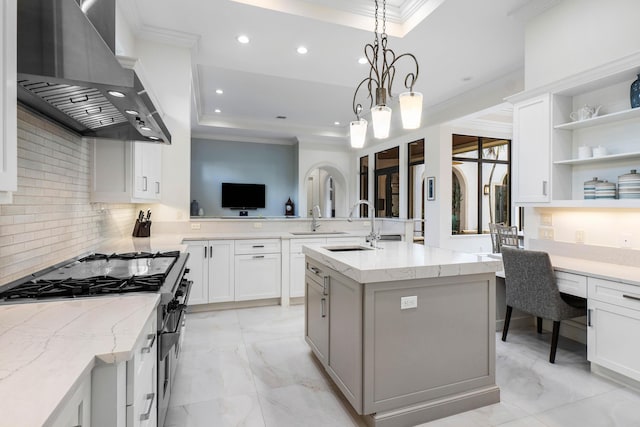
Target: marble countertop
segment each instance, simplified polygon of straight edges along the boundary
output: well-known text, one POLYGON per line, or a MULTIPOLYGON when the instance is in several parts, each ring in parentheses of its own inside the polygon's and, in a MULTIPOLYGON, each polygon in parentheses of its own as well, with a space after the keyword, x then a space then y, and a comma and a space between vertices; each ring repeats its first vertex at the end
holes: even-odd
POLYGON ((144 325, 155 310, 159 300, 159 295, 146 293, 112 297, 91 298, 5 305, 0 305, 0 415, 0 426, 40 426, 46 423, 59 405, 68 398, 77 381, 92 370, 98 360, 108 363, 114 363, 130 359, 136 342, 143 331, 144 325))
POLYGON ((186 245, 182 244, 183 236, 176 234, 163 234, 144 238, 140 237, 130 237, 109 239, 96 248, 95 252, 100 253, 116 253, 139 252, 158 252, 178 250, 183 252, 187 249, 186 245))
POLYGON ((551 262, 555 270, 571 273, 585 275, 602 279, 636 285, 640 286, 640 268, 629 266, 609 263, 599 262, 583 259, 559 256, 550 254, 551 262))
POLYGON ((345 252, 332 252, 326 249, 330 245, 303 245, 303 253, 354 280, 360 283, 367 283, 425 278, 431 278, 495 272, 501 268, 501 261, 485 256, 459 252, 439 248, 435 248, 409 242, 378 242, 380 249, 345 252))
POLYGON ((277 232, 257 232, 253 233, 241 232, 219 233, 196 233, 183 235, 183 242, 209 240, 234 240, 257 239, 305 239, 317 237, 323 238, 358 237, 364 237, 370 233, 367 231, 353 231, 341 232, 325 230, 316 232, 289 232, 285 231, 277 232))

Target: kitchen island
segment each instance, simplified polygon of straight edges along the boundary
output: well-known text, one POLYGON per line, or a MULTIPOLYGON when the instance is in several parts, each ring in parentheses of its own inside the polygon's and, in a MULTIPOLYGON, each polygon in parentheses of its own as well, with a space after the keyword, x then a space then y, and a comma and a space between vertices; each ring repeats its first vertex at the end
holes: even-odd
POLYGON ((495 382, 495 274, 501 263, 495 259, 404 242, 381 243, 378 249, 338 246, 305 246, 303 250, 306 256, 306 310, 305 336, 312 350, 353 408, 372 426, 410 426, 498 402, 501 398, 495 382))

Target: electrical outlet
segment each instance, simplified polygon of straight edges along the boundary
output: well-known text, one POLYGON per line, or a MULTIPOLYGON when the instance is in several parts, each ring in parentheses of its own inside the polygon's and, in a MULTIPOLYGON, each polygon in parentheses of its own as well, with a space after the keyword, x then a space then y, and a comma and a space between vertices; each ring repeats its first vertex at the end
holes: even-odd
POLYGON ((554 240, 554 229, 549 227, 539 227, 538 230, 538 235, 539 239, 550 240, 554 240))
POLYGON ((631 248, 632 246, 632 235, 630 234, 622 234, 620 237, 620 247, 625 248, 631 248))
POLYGON ((258 229, 262 228, 262 223, 260 222, 254 222, 253 225, 254 228, 258 229))
POLYGON ((409 309, 412 308, 417 308, 417 296, 407 296, 405 297, 401 297, 401 310, 409 309))
POLYGON ((201 224, 199 223, 191 223, 190 226, 191 226, 191 230, 200 230, 201 228, 201 224))
POLYGON ((550 213, 542 213, 540 217, 540 224, 544 226, 552 226, 552 214, 550 213))
POLYGON ((584 243, 584 230, 576 230, 575 235, 575 242, 578 243, 584 243))

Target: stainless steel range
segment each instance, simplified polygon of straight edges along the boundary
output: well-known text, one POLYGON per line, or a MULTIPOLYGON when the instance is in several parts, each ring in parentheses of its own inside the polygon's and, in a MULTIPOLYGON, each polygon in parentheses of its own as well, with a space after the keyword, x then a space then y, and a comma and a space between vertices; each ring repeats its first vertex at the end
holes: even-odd
POLYGON ((188 254, 175 251, 153 253, 141 252, 117 254, 94 254, 58 264, 34 274, 0 287, 0 301, 15 303, 42 302, 48 299, 85 298, 115 295, 134 292, 154 292, 160 294, 160 302, 157 310, 158 372, 157 391, 158 425, 162 427, 166 415, 180 350, 182 334, 184 330, 186 311, 192 282, 185 278, 188 254))

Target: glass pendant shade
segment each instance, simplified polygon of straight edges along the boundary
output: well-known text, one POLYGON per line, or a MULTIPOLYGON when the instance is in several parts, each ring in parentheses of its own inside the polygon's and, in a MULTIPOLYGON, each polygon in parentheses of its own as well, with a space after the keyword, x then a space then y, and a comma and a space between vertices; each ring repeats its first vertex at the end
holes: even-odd
POLYGON ((392 109, 384 105, 376 105, 371 109, 371 113, 373 125, 374 137, 378 139, 383 139, 389 136, 392 109))
POLYGON ((358 119, 360 120, 350 122, 350 135, 351 147, 356 148, 362 148, 365 142, 367 129, 367 121, 364 119, 358 119))
POLYGON ((415 129, 419 128, 421 123, 422 103, 423 95, 418 92, 404 92, 399 95, 399 99, 403 129, 415 129))

